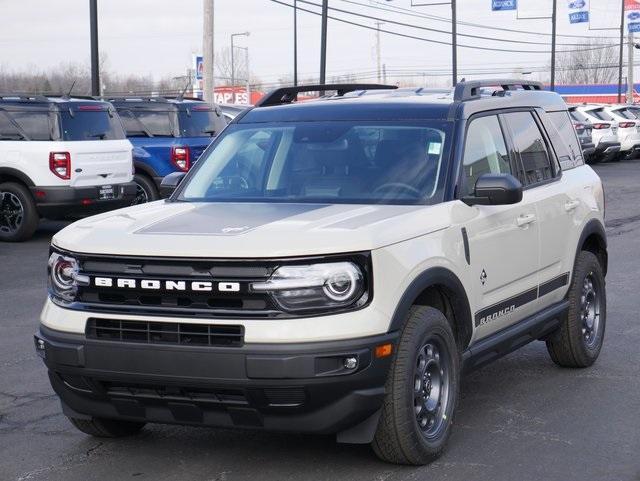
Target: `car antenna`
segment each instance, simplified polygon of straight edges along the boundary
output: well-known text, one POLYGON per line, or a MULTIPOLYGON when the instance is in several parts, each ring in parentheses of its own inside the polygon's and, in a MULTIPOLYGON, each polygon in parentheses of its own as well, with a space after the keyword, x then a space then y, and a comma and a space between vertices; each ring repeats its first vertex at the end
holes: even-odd
POLYGON ((190 84, 190 79, 187 79, 185 86, 177 98, 177 100, 182 101, 187 90, 190 84))
POLYGON ((72 92, 74 87, 75 87, 76 81, 78 79, 74 79, 67 93, 63 95, 63 98, 67 99, 70 98, 72 92))

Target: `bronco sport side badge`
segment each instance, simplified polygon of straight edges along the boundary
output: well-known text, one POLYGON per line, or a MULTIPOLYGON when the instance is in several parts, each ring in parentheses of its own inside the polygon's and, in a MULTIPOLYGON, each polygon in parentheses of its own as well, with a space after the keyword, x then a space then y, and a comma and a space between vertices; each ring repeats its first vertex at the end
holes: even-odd
POLYGON ((480 280, 483 286, 484 285, 485 285, 487 277, 487 274, 485 270, 483 269, 480 276, 480 280))

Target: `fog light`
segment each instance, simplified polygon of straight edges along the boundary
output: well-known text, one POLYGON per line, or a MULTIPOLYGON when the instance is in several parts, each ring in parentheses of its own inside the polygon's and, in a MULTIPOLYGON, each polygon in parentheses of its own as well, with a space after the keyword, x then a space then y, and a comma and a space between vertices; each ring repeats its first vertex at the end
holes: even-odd
POLYGON ((46 348, 44 340, 34 336, 35 346, 38 357, 39 356, 43 358, 45 357, 45 348, 46 348))
POLYGON ((351 370, 356 369, 358 365, 358 361, 357 357, 348 357, 343 360, 343 364, 346 369, 351 370))

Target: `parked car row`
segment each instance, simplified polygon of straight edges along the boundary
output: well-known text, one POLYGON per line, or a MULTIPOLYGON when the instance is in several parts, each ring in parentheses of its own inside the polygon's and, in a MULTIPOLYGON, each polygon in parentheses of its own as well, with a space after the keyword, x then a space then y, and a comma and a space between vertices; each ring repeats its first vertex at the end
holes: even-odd
POLYGON ((97 99, 92 97, 23 95, 0 95, 0 241, 21 241, 30 238, 36 230, 40 218, 57 219, 82 216, 158 199, 160 180, 170 172, 187 172, 213 138, 228 124, 220 108, 197 99, 186 98, 142 97, 97 99))
POLYGON ((635 158, 640 156, 640 107, 625 104, 613 105, 584 104, 569 107, 569 111, 582 146, 584 155, 589 163, 635 158))

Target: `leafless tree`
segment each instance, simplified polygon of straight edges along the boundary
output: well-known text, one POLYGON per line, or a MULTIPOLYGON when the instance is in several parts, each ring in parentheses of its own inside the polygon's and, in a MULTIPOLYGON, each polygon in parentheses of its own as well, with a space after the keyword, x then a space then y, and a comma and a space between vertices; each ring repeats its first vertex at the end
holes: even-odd
POLYGON ((561 53, 558 57, 556 65, 557 73, 557 82, 563 84, 586 84, 611 83, 617 80, 618 64, 618 47, 597 39, 591 39, 578 46, 571 51, 561 53))

